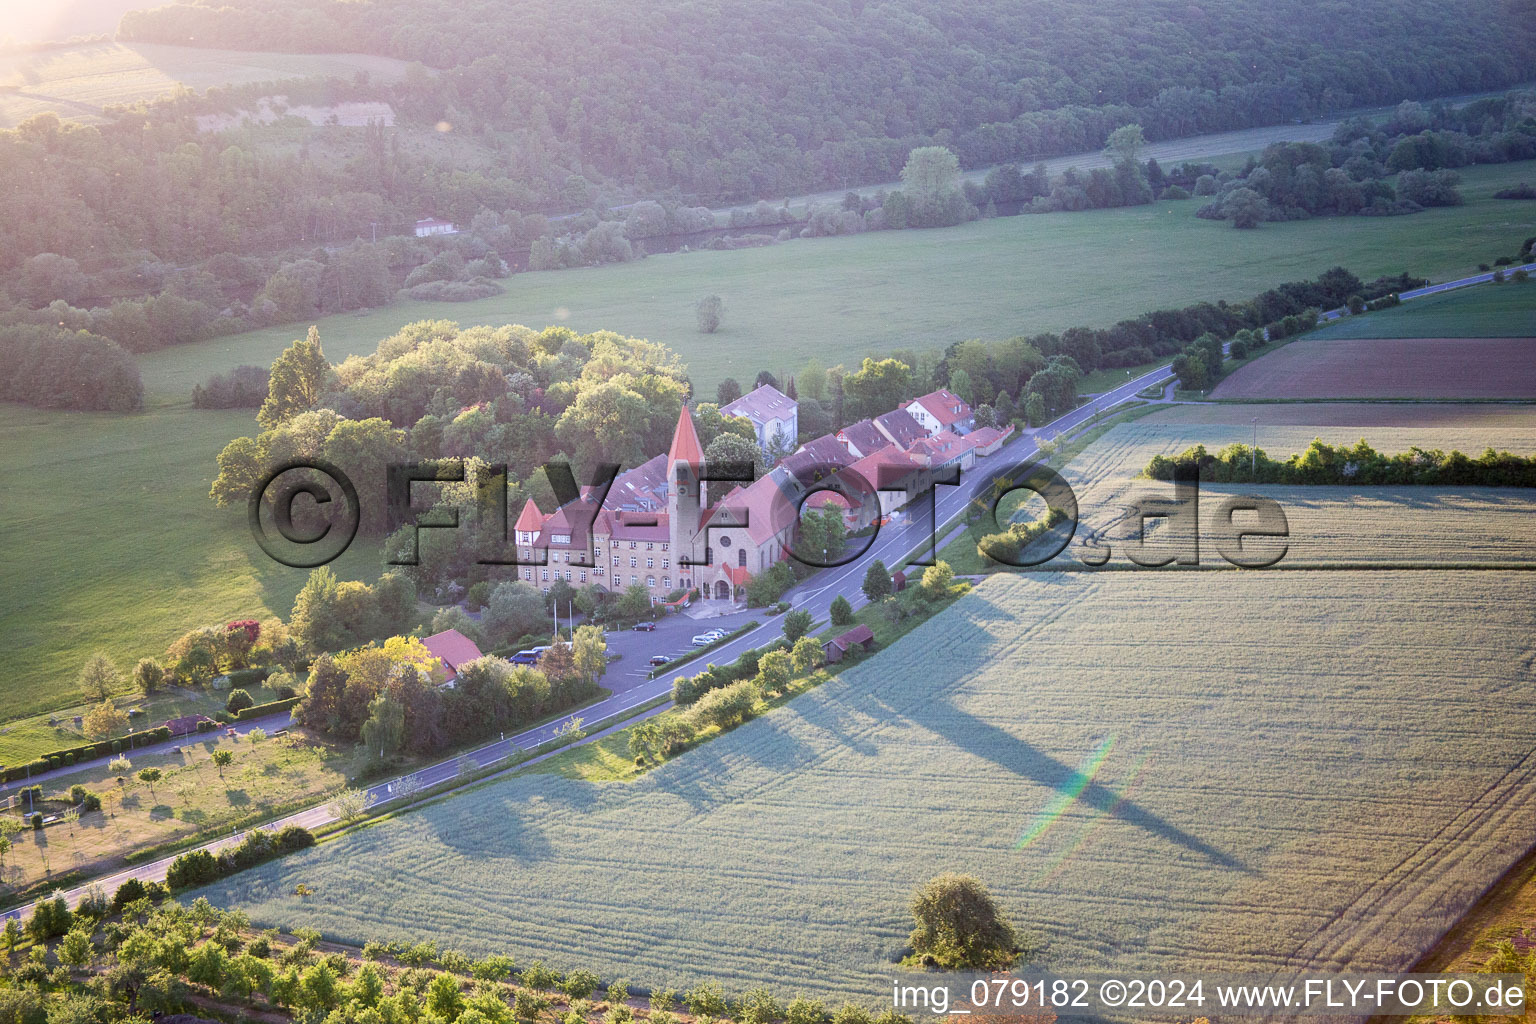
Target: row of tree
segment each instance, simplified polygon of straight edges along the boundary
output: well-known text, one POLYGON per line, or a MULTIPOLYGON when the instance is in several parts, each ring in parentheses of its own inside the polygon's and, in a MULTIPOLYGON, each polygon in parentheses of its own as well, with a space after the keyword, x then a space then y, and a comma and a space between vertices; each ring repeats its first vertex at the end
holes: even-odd
POLYGON ((1394 454, 1379 452, 1363 440, 1354 445, 1333 445, 1316 438, 1305 450, 1280 461, 1242 444, 1232 444, 1213 454, 1198 444, 1172 457, 1156 456, 1141 474, 1149 479, 1172 480, 1179 464, 1196 464, 1202 481, 1318 485, 1449 486, 1536 487, 1536 456, 1521 456, 1490 448, 1475 459, 1459 451, 1427 450, 1416 447, 1394 454))

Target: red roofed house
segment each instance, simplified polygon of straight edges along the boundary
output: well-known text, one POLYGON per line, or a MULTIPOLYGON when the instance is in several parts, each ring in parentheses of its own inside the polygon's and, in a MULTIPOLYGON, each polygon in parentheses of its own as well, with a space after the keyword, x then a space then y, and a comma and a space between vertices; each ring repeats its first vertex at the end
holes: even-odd
POLYGON ((441 662, 447 675, 444 685, 453 686, 461 665, 482 657, 482 653, 472 640, 456 630, 451 629, 425 638, 421 641, 428 651, 441 662))
MULTIPOLYGON (((920 467, 908 454, 893 444, 888 444, 851 465, 844 472, 855 476, 864 483, 853 486, 872 488, 878 493, 880 516, 886 516, 906 504, 920 492, 924 482, 920 467)), ((871 514, 861 510, 862 525, 868 525, 871 514)))
POLYGON ((927 438, 918 439, 906 451, 914 461, 930 469, 954 465, 964 470, 974 466, 975 459, 974 446, 968 437, 963 437, 946 430, 927 438))
POLYGON ((866 651, 873 648, 876 640, 870 626, 861 624, 853 629, 822 644, 825 660, 829 663, 839 662, 850 650, 859 649, 866 651))
POLYGON ((974 413, 966 402, 947 389, 940 389, 912 400, 905 407, 906 411, 913 416, 929 435, 948 430, 964 435, 974 429, 974 413))
POLYGON ((1014 434, 1016 430, 1014 424, 1010 422, 1004 428, 990 427, 981 428, 966 435, 966 439, 973 444, 977 456, 982 457, 989 456, 996 453, 1014 434))

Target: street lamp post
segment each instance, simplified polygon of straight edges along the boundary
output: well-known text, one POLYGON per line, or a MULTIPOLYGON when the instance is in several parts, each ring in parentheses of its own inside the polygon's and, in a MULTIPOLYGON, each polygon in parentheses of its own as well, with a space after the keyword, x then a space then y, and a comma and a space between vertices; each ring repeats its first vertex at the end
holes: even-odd
POLYGON ((1253 475, 1256 482, 1256 428, 1257 420, 1254 416, 1251 421, 1253 426, 1253 442, 1251 448, 1251 475, 1253 475))

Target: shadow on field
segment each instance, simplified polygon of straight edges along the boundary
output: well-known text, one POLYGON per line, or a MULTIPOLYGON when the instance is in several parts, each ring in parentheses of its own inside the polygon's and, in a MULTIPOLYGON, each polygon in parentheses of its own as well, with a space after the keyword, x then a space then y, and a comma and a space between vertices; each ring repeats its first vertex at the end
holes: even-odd
MULTIPOLYGON (((989 623, 1015 619, 1015 615, 983 595, 972 595, 956 607, 964 610, 963 636, 949 637, 942 647, 944 671, 931 690, 903 710, 888 702, 891 696, 916 697, 910 689, 878 687, 860 709, 887 722, 901 722, 938 735, 960 750, 968 751, 1013 774, 1065 795, 1081 788, 1076 802, 1129 823, 1224 868, 1247 872, 1252 869, 1194 835, 1097 782, 1083 780, 1077 769, 1050 756, 1031 744, 957 706, 955 699, 956 684, 997 657, 996 640, 983 629, 989 623)), ((1060 575, 1041 575, 1030 579, 1030 585, 1074 589, 1080 582, 1060 575)), ((1063 594, 1062 605, 1032 628, 1042 627, 1071 610, 1070 594, 1063 594)), ((937 621, 958 625, 958 617, 950 615, 937 621)))
POLYGON ((529 863, 541 861, 551 856, 552 848, 543 829, 537 822, 538 814, 526 814, 524 802, 506 797, 486 797, 489 791, 483 789, 440 804, 429 813, 416 816, 444 847, 471 859, 489 857, 510 858, 529 863))
MULTIPOLYGON (((1063 794, 1082 786, 1082 791, 1076 798, 1078 803, 1131 824, 1149 833, 1206 859, 1217 866, 1244 872, 1252 872, 1246 865, 1190 833, 1097 782, 1084 783, 1077 769, 1058 760, 1002 729, 972 715, 946 701, 931 707, 933 713, 914 723, 944 738, 958 748, 984 758, 1005 770, 1063 794)), ((906 717, 896 713, 893 718, 906 717)))

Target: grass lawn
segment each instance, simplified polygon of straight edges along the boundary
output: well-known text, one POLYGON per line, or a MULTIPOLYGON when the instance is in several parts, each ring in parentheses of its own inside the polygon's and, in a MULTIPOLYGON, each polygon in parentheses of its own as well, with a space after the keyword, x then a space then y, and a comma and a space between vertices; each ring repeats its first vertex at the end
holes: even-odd
MULTIPOLYGON (((228 440, 255 427, 249 412, 199 411, 187 404, 128 416, 63 412, 0 404, 0 475, 9 483, 11 511, 0 528, 0 633, 7 659, 5 685, 0 688, 0 720, 35 714, 79 702, 76 674, 93 651, 105 650, 125 674, 141 656, 160 656, 171 641, 193 627, 242 617, 287 616, 308 572, 282 566, 264 556, 247 531, 242 510, 216 508, 206 495, 217 467, 213 458, 228 440)), ((375 578, 381 570, 376 545, 360 540, 332 567, 344 578, 375 578)), ((0 734, 0 760, 10 764, 13 753, 0 734)))
MULTIPOLYGON (((681 353, 701 394, 711 394, 721 377, 751 378, 762 367, 786 377, 814 356, 829 365, 899 348, 938 349, 967 338, 995 339, 1077 326, 1107 326, 1125 317, 1200 300, 1239 300, 1285 281, 1311 277, 1336 264, 1368 278, 1407 270, 1442 281, 1465 273, 1536 232, 1536 205, 1493 200, 1491 192, 1532 176, 1532 162, 1470 168, 1464 172, 1466 205, 1392 218, 1327 218, 1265 225, 1253 232, 1195 218, 1196 200, 1129 209, 1000 218, 945 229, 873 233, 734 251, 659 255, 628 264, 517 275, 507 280, 505 294, 469 303, 404 302, 363 315, 330 316, 318 324, 329 358, 373 351, 379 340, 411 320, 441 318, 476 324, 522 323, 537 328, 559 321, 583 332, 604 328, 665 343, 681 353), (714 336, 697 333, 694 304, 710 292, 725 299, 723 327, 714 336)), ((142 360, 148 389, 184 396, 209 375, 242 363, 267 364, 305 328, 289 324, 151 354, 142 360)))
POLYGON ((1308 334, 1309 339, 1536 337, 1536 282, 1511 283, 1485 284, 1410 300, 1399 306, 1355 317, 1344 317, 1308 334))
POLYGON ((622 786, 546 774, 513 776, 220 882, 204 891, 216 905, 244 908, 256 925, 312 926, 335 940, 430 938, 476 956, 494 952, 681 989, 702 980, 859 1000, 878 996, 911 928, 906 902, 916 885, 947 869, 978 875, 1053 966, 1126 970, 1402 969, 1527 848, 1536 819, 1535 712, 1522 697, 1520 661, 1535 623, 1523 573, 1047 573, 992 578, 907 638, 797 699, 622 786))
MULTIPOLYGON (((124 857, 133 851, 183 839, 205 830, 264 819, 295 803, 314 802, 344 787, 350 777, 365 767, 366 754, 353 746, 337 747, 315 738, 290 733, 256 742, 206 735, 190 736, 178 752, 151 755, 129 753, 132 765, 121 788, 116 775, 105 763, 53 780, 45 785, 46 814, 64 809, 69 788, 77 783, 103 796, 103 810, 84 814, 76 825, 58 822, 39 832, 28 830, 17 834, 0 876, 0 900, 7 900, 64 872, 104 873, 120 867, 124 857), (147 767, 160 767, 164 777, 151 788, 136 778, 136 772, 147 767), (231 750, 235 761, 221 772, 210 760, 213 750, 231 750)), ((0 813, 21 814, 25 804, 18 804, 0 813)))

